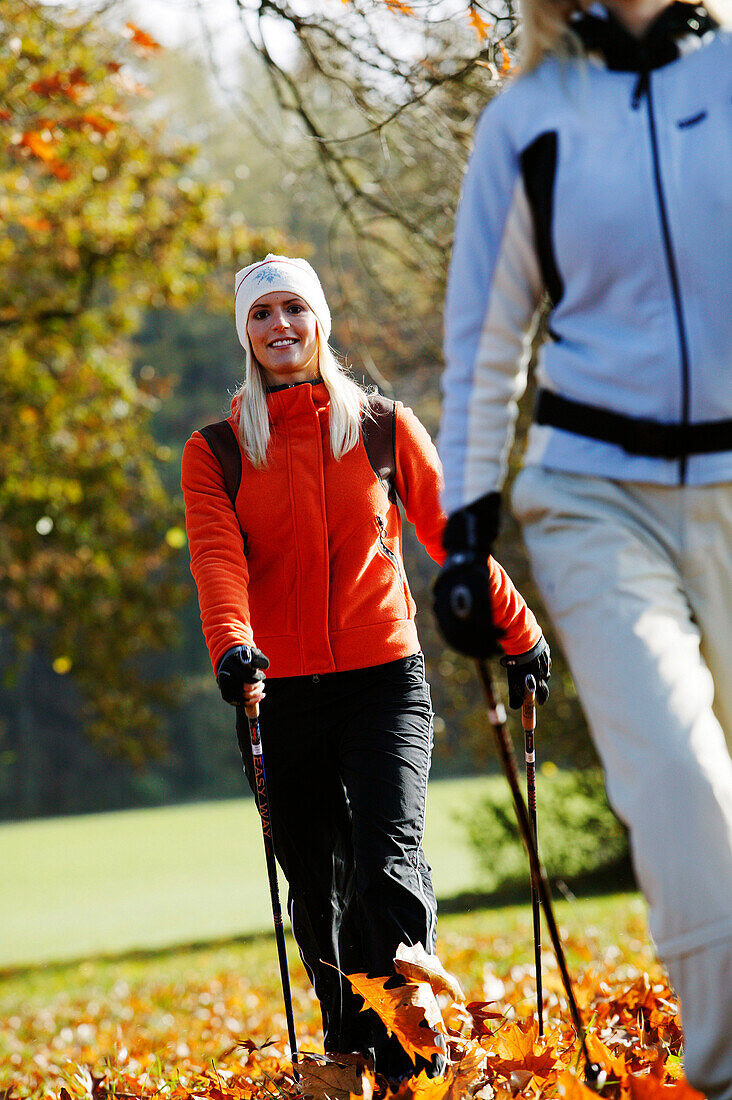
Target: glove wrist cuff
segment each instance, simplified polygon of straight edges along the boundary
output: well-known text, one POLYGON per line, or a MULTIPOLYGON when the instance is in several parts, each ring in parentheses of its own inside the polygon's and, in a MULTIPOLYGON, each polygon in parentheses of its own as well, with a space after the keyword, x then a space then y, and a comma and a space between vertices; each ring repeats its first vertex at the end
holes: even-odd
POLYGON ((500 664, 505 668, 521 667, 532 662, 542 654, 547 647, 546 641, 542 633, 542 635, 532 648, 524 653, 513 655, 504 655, 500 660, 500 664))
POLYGON ((231 647, 223 654, 218 663, 216 673, 217 679, 225 662, 231 655, 241 653, 241 659, 246 663, 250 662, 252 653, 251 647, 242 643, 231 647))

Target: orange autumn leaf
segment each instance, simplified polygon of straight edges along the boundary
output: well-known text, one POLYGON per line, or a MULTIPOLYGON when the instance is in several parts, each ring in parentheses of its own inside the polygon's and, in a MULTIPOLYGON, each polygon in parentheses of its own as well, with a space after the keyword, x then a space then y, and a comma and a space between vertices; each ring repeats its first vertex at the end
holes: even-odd
POLYGON ((664 1085, 655 1074, 649 1074, 642 1077, 631 1075, 629 1079, 630 1094, 631 1100, 704 1100, 703 1095, 693 1088, 684 1078, 670 1085, 664 1085))
POLYGON ((479 40, 481 40, 487 36, 490 30, 490 24, 483 18, 478 10, 475 6, 471 5, 468 12, 469 22, 476 32, 479 40))
POLYGON ((36 131, 28 131, 23 133, 19 142, 19 146, 27 149, 35 157, 43 162, 58 179, 68 179, 71 174, 70 169, 57 157, 57 150, 58 144, 54 139, 36 131))
POLYGON ((392 13, 403 14, 413 16, 414 12, 413 8, 401 0, 384 0, 387 6, 392 13))
POLYGON ((428 982, 410 982, 392 989, 384 988, 390 978, 369 978, 366 973, 346 975, 354 990, 364 998, 363 1010, 371 1008, 378 1014, 390 1034, 395 1036, 413 1061, 417 1053, 428 1060, 433 1054, 442 1053, 442 1046, 437 1043, 438 1035, 446 1036, 446 1029, 434 994, 428 982))
POLYGON ((488 1078, 486 1074, 486 1068, 488 1057, 487 1052, 478 1043, 470 1043, 460 1060, 449 1065, 446 1077, 449 1087, 445 1096, 446 1100, 462 1100, 467 1097, 471 1097, 480 1088, 488 1084, 488 1078))
POLYGON ((458 980, 446 971, 438 957, 427 952, 421 943, 410 946, 401 943, 397 949, 394 961, 395 970, 410 982, 419 981, 427 981, 435 994, 445 993, 455 1001, 464 1002, 464 994, 458 980))
POLYGON ((471 1038, 476 1039, 487 1035, 491 1035, 496 1031, 495 1027, 489 1027, 488 1023, 503 1020, 505 1013, 489 1007, 496 1002, 470 1002, 465 1006, 472 1021, 472 1027, 471 1038))
POLYGON ((630 1073, 625 1055, 613 1053, 605 1043, 596 1034, 587 1034, 586 1039, 587 1049, 593 1061, 598 1063, 611 1075, 619 1081, 624 1082, 630 1073))
POLYGON ((389 1100, 446 1100, 450 1095, 450 1083, 443 1077, 429 1078, 423 1070, 419 1075, 402 1081, 396 1089, 388 1094, 389 1100))
POLYGON ((557 1083, 558 1093, 562 1100, 597 1100, 598 1094, 586 1085, 571 1071, 567 1069, 560 1076, 557 1083))
POLYGON ((35 232, 46 232, 52 230, 52 224, 48 219, 44 218, 28 216, 19 216, 18 222, 26 228, 35 232))
POLYGON ((84 71, 78 67, 68 73, 58 72, 42 78, 30 84, 30 90, 45 98, 52 98, 59 95, 76 103, 88 86, 84 71))
POLYGON ((545 1076, 557 1067, 558 1056, 554 1044, 547 1035, 540 1037, 538 1031, 538 1023, 534 1020, 528 1023, 514 1022, 508 1023, 496 1033, 487 1049, 490 1057, 489 1066, 506 1077, 515 1071, 526 1071, 538 1076, 545 1076))
POLYGON ((116 128, 116 123, 107 113, 103 114, 99 112, 85 112, 82 116, 82 122, 97 132, 103 134, 108 133, 116 128))
POLYGON ((19 144, 23 147, 27 148, 32 154, 45 162, 49 163, 56 159, 56 153, 57 143, 53 139, 42 134, 36 131, 27 131, 22 134, 19 144))
POLYGON ((315 1055, 306 1053, 301 1056, 298 1066, 301 1078, 303 1096, 331 1100, 373 1100, 375 1081, 374 1076, 366 1066, 363 1057, 356 1055, 315 1055))
POLYGON ((134 44, 143 49, 151 51, 156 51, 162 48, 160 44, 149 34, 131 22, 127 22, 125 26, 127 35, 134 44))

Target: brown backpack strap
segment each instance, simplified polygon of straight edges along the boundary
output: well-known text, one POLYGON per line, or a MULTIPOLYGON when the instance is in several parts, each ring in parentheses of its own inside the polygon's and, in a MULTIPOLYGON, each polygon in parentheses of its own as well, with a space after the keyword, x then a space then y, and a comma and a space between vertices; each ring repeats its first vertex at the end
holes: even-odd
POLYGON ((395 443, 396 421, 396 402, 377 393, 368 396, 368 408, 370 415, 365 407, 362 417, 362 432, 364 444, 371 467, 381 481, 390 499, 396 502, 397 494, 395 485, 396 465, 395 443))
POLYGON ((242 476, 242 464, 240 448, 232 427, 228 420, 222 420, 199 429, 214 456, 222 467, 226 491, 234 508, 242 476))

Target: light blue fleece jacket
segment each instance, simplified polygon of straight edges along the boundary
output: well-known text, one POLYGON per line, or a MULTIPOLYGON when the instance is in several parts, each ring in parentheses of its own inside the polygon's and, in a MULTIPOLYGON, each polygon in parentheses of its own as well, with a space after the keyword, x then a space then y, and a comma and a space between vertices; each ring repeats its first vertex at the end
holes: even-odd
MULTIPOLYGON (((502 485, 518 402, 525 387, 532 322, 545 286, 551 292, 550 336, 541 350, 538 369, 539 384, 568 398, 624 414, 673 424, 732 418, 732 35, 720 30, 680 42, 680 57, 650 72, 644 89, 636 71, 611 71, 597 58, 573 61, 545 60, 536 70, 518 79, 487 106, 480 120, 459 206, 445 308, 445 371, 443 377, 443 414, 438 444, 445 471, 444 507, 449 514, 502 485)), ((728 450, 688 457, 688 463, 628 454, 620 447, 555 428, 533 424, 525 461, 557 470, 669 485, 714 483, 732 479, 732 432, 728 450)))

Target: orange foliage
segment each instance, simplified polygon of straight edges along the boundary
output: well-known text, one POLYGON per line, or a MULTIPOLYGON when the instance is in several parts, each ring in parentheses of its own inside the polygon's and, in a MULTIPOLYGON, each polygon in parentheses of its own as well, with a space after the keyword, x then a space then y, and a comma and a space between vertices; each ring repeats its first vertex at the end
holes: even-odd
POLYGON ((58 157, 58 141, 49 133, 34 131, 29 131, 22 134, 17 143, 19 147, 27 149, 31 154, 43 162, 58 179, 68 179, 71 174, 69 167, 58 157))
POLYGON ((434 1054, 441 1054, 442 1048, 437 1041, 438 1035, 445 1035, 446 1031, 438 1004, 428 982, 409 982, 395 988, 385 988, 386 978, 369 978, 365 973, 347 976, 353 987, 364 999, 364 1009, 371 1008, 380 1016, 390 1034, 394 1034, 414 1062, 416 1054, 429 1059, 434 1054))
POLYGON ((86 75, 79 66, 68 73, 58 72, 42 78, 30 84, 30 90, 43 98, 51 99, 55 97, 65 98, 75 103, 79 102, 89 86, 86 75))
POLYGON ((402 0, 385 0, 386 5, 390 11, 397 14, 414 15, 414 9, 402 0))
POLYGON ((481 15, 477 8, 471 5, 468 11, 469 22, 476 32, 479 40, 481 40, 487 36, 491 28, 491 26, 481 15))
MULTIPOLYGON (((447 1064, 444 1076, 431 1079, 423 1072, 391 1088, 357 1056, 313 1054, 321 1039, 316 1003, 300 969, 293 973, 294 1010, 301 1052, 299 1086, 295 1079, 284 1040, 286 1032, 279 988, 256 990, 235 967, 203 986, 182 982, 160 989, 132 990, 120 982, 105 996, 77 1002, 61 999, 56 1007, 0 1023, 0 1050, 11 1067, 10 1076, 0 1075, 0 1095, 58 1100, 148 1100, 159 1095, 171 1100, 250 1100, 267 1097, 348 1100, 511 1100, 592 1100, 598 1096, 583 1083, 580 1044, 560 998, 551 992, 557 971, 547 964, 545 1034, 540 1036, 525 969, 517 966, 503 980, 504 996, 492 1006, 482 1000, 455 1002, 445 988, 451 976, 436 966, 437 998, 429 981, 412 981, 388 991, 389 980, 354 975, 349 980, 407 1048, 428 1057, 445 1043, 447 1064), (445 1026, 448 1018, 463 1022, 459 1028, 445 1026)), ((586 1022, 589 1053, 601 1063, 606 1079, 600 1094, 604 1100, 703 1100, 679 1075, 680 1037, 676 1002, 659 967, 650 963, 651 973, 626 965, 616 974, 614 961, 595 973, 578 974, 575 982, 586 1022)), ((400 949, 401 962, 430 969, 421 950, 400 949)), ((470 967, 470 950, 462 950, 458 962, 470 967)))
POLYGON ((134 44, 144 50, 151 51, 156 51, 162 48, 160 45, 151 35, 129 21, 126 25, 126 33, 134 44))

